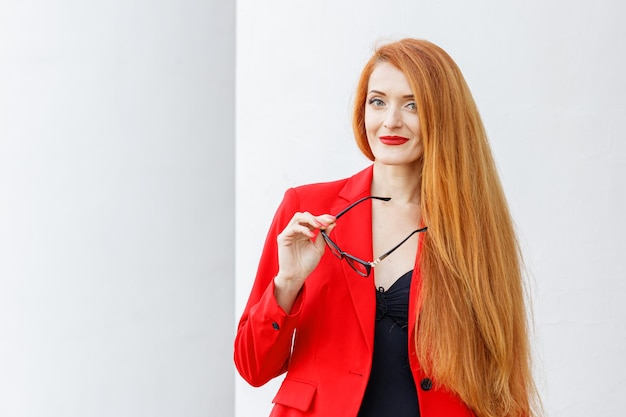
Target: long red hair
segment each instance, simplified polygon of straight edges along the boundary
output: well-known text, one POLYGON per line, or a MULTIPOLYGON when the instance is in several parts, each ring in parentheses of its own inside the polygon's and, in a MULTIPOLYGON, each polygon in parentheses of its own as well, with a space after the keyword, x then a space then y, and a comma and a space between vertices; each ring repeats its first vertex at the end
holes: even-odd
POLYGON ((481 119, 469 89, 458 67, 447 53, 438 46, 424 40, 404 39, 378 48, 363 70, 356 92, 353 124, 357 145, 370 160, 375 160, 365 133, 364 116, 369 77, 377 64, 384 61, 396 66, 407 77, 416 101, 423 145, 423 160, 421 176, 421 200, 422 220, 428 228, 419 252, 422 286, 418 304, 419 317, 415 343, 422 367, 439 384, 454 392, 480 417, 515 417, 535 415, 539 402, 532 376, 524 286, 521 269, 521 257, 512 221, 481 119))

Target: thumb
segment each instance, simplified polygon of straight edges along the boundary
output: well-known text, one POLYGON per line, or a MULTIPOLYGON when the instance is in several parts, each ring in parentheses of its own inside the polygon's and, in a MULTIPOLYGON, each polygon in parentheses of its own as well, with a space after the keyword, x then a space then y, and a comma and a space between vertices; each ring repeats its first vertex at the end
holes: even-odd
MULTIPOLYGON (((317 250, 322 254, 324 253, 326 244, 324 237, 322 235, 321 230, 317 235, 314 244, 317 250)), ((335 226, 334 222, 333 224, 326 228, 324 232, 328 235, 332 230, 335 226)))

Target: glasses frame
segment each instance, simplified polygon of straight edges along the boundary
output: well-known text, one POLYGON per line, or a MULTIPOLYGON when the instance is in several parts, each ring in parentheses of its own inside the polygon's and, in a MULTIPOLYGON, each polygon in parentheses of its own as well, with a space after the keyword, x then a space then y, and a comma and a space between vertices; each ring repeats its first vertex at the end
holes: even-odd
MULTIPOLYGON (((412 232, 398 244, 388 251, 374 260, 370 262, 363 260, 340 249, 338 245, 329 237, 325 230, 321 230, 320 232, 326 243, 330 248, 332 253, 339 259, 345 259, 347 263, 355 272, 364 277, 369 277, 373 268, 397 249, 411 237, 416 233, 425 232, 428 228, 424 227, 415 230, 412 232), (354 263, 360 264, 365 270, 364 272, 356 267, 354 263)), ((334 216, 336 220, 338 219, 354 207, 363 202, 370 199, 374 199, 384 201, 391 201, 390 197, 367 196, 358 200, 347 207, 334 216)))

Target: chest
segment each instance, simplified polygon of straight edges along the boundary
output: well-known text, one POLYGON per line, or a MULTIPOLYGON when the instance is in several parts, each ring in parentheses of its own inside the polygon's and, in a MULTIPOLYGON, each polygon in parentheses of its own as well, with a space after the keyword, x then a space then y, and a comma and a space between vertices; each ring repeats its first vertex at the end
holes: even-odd
MULTIPOLYGON (((419 206, 398 207, 381 205, 372 207, 372 244, 373 250, 372 259, 376 259, 398 245, 419 227, 420 217, 419 206)), ((418 246, 419 234, 414 234, 377 265, 373 271, 375 287, 387 290, 399 278, 414 267, 418 246)))

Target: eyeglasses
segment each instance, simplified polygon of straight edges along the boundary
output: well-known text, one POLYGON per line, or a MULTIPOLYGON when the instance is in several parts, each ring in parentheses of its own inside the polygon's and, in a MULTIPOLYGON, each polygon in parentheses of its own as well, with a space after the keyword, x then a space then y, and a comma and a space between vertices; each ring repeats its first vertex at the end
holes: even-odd
MULTIPOLYGON (((380 262, 396 250, 412 236, 417 233, 426 231, 428 227, 423 227, 412 232, 398 244, 390 250, 385 253, 372 262, 368 262, 358 258, 340 249, 336 243, 331 240, 327 233, 323 230, 320 232, 331 251, 338 259, 345 259, 349 266, 362 276, 367 277, 371 274, 371 270, 380 262)), ((337 220, 351 209, 361 203, 369 199, 374 199, 384 201, 388 201, 392 198, 386 197, 367 196, 353 203, 334 216, 337 220)))

